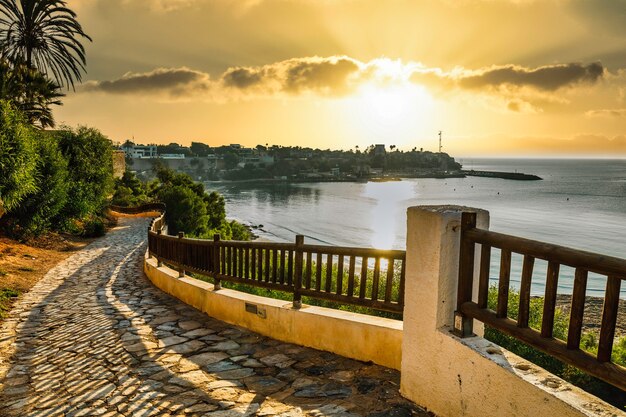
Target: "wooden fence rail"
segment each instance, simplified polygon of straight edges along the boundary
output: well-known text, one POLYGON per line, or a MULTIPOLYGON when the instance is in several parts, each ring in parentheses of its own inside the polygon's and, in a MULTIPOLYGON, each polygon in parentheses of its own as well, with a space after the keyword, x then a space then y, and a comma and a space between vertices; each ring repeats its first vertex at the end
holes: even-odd
POLYGON ((193 272, 214 278, 216 289, 221 288, 221 281, 225 281, 286 292, 293 294, 294 307, 299 308, 303 296, 340 303, 366 307, 378 310, 402 314, 404 303, 405 251, 314 245, 304 244, 304 236, 297 236, 295 243, 222 241, 217 234, 213 240, 190 239, 181 234, 178 238, 161 233, 164 224, 162 216, 152 222, 148 238, 150 255, 183 271, 193 272))
POLYGON ((462 213, 461 245, 457 307, 459 318, 457 329, 463 337, 472 334, 472 319, 478 320, 582 370, 626 391, 626 369, 611 362, 611 356, 615 334, 621 284, 626 278, 626 260, 572 249, 560 246, 502 234, 476 228, 476 213, 462 213), (592 355, 580 349, 587 280, 589 272, 605 276, 607 280, 597 355, 592 355), (561 265, 575 268, 574 284, 567 341, 561 341, 553 337, 559 275, 561 265), (538 331, 529 327, 531 283, 536 258, 548 262, 541 329, 538 331), (511 258, 513 253, 520 254, 523 258, 520 289, 519 313, 516 322, 508 317, 508 299, 511 271, 511 258), (496 311, 487 308, 492 248, 500 249, 500 265, 496 311), (481 245, 477 302, 473 302, 474 264, 476 244, 481 245))

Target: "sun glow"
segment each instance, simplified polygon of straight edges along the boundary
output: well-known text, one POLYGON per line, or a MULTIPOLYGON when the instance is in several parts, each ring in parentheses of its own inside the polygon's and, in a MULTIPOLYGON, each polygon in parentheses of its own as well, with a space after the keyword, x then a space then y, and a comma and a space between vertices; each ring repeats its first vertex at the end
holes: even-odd
POLYGON ((425 88, 407 82, 389 84, 369 83, 361 86, 356 94, 347 101, 351 121, 359 131, 361 135, 369 140, 378 140, 383 143, 391 141, 400 145, 415 137, 417 126, 428 120, 435 102, 425 88))

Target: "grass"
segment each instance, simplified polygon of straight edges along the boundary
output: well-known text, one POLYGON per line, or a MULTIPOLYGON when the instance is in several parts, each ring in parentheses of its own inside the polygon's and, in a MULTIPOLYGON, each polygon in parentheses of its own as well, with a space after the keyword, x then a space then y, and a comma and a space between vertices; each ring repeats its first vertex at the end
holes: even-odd
POLYGON ((0 289, 0 318, 4 318, 6 314, 9 311, 12 301, 21 294, 17 290, 9 288, 0 289))
MULTIPOLYGON (((495 329, 485 326, 485 338, 539 366, 594 395, 621 409, 626 409, 626 393, 611 385, 591 376, 577 368, 563 362, 495 329)), ((531 298, 529 314, 529 327, 540 331, 543 312, 543 297, 531 298)), ((557 308, 555 315, 554 326, 554 338, 566 341, 570 318, 557 308)), ((626 336, 615 340, 612 355, 612 362, 619 365, 626 367, 626 336)), ((593 354, 597 353, 598 343, 596 334, 591 332, 584 332, 581 338, 581 349, 593 354)), ((517 321, 519 310, 519 292, 515 290, 509 290, 508 317, 517 321)), ((492 286, 489 290, 488 304, 490 309, 495 310, 497 304, 498 286, 492 286)))
MULTIPOLYGON (((401 314, 382 311, 367 307, 335 302, 312 297, 302 296, 303 304, 313 305, 358 313, 401 320, 401 314)), ((293 301, 293 293, 259 287, 251 285, 222 281, 222 287, 236 290, 256 295, 287 301, 293 301)), ((335 261, 329 274, 327 262, 323 262, 319 268, 320 281, 319 285, 324 293, 327 287, 333 295, 337 293, 339 272, 335 256, 335 261)), ((391 300, 397 302, 399 298, 399 286, 401 271, 399 262, 395 262, 394 267, 391 294, 391 300)), ((371 299, 373 292, 374 270, 368 267, 365 282, 365 299, 371 299)), ((387 271, 381 264, 378 291, 378 299, 383 298, 386 292, 386 285, 387 271)), ((355 267, 353 296, 359 296, 361 285, 361 266, 355 267)), ((349 272, 347 261, 342 272, 342 294, 347 295, 349 272)), ((317 287, 318 266, 316 262, 311 262, 311 288, 317 287)), ((272 256, 267 264, 265 260, 265 250, 261 259, 263 278, 267 269, 272 273, 274 264, 272 256)), ((303 263, 303 286, 308 269, 305 255, 303 263)), ((196 274, 191 274, 196 278, 213 283, 212 278, 196 274)), ((277 262, 276 269, 279 276, 283 266, 279 255, 277 262)), ((287 258, 283 270, 288 268, 287 258)))

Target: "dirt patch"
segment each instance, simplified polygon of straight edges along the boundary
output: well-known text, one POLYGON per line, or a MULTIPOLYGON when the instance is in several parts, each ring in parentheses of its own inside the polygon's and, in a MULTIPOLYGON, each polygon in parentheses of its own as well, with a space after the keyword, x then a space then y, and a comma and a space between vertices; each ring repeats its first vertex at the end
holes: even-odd
MULTIPOLYGON (((592 332, 598 334, 601 326, 603 305, 604 299, 600 297, 586 297, 585 304, 585 309, 583 319, 583 331, 592 332)), ((616 337, 626 336, 626 300, 621 299, 619 306, 616 328, 616 337)), ((569 317, 571 306, 571 295, 557 295, 557 307, 560 309, 569 317)))
POLYGON ((13 303, 18 295, 30 290, 34 284, 38 281, 54 266, 62 260, 72 255, 72 253, 84 247, 94 239, 89 239, 51 234, 36 239, 32 239, 24 244, 0 235, 0 320, 6 311, 9 311, 13 303))
MULTIPOLYGON (((0 234, 0 320, 10 309, 17 297, 21 294, 28 291, 54 266, 95 240, 94 238, 83 238, 70 235, 53 233, 48 234, 22 242, 15 241, 0 234)), ((116 217, 157 217, 160 213, 146 213, 134 215, 126 215, 112 212, 108 224, 115 224, 116 217)))

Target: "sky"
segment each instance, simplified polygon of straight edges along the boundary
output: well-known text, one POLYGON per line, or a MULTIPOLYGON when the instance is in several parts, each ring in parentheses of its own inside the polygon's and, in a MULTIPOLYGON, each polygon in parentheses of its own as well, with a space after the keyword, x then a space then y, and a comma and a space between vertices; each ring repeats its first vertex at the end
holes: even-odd
POLYGON ((375 143, 437 151, 439 131, 443 131, 443 150, 454 156, 537 156, 626 157, 626 0, 67 0, 93 42, 86 45, 88 64, 83 84, 68 93, 63 105, 55 112, 58 124, 95 126, 117 143, 132 138, 138 143, 202 142, 212 145, 238 143, 247 146, 270 144, 340 149, 364 148, 375 143))

